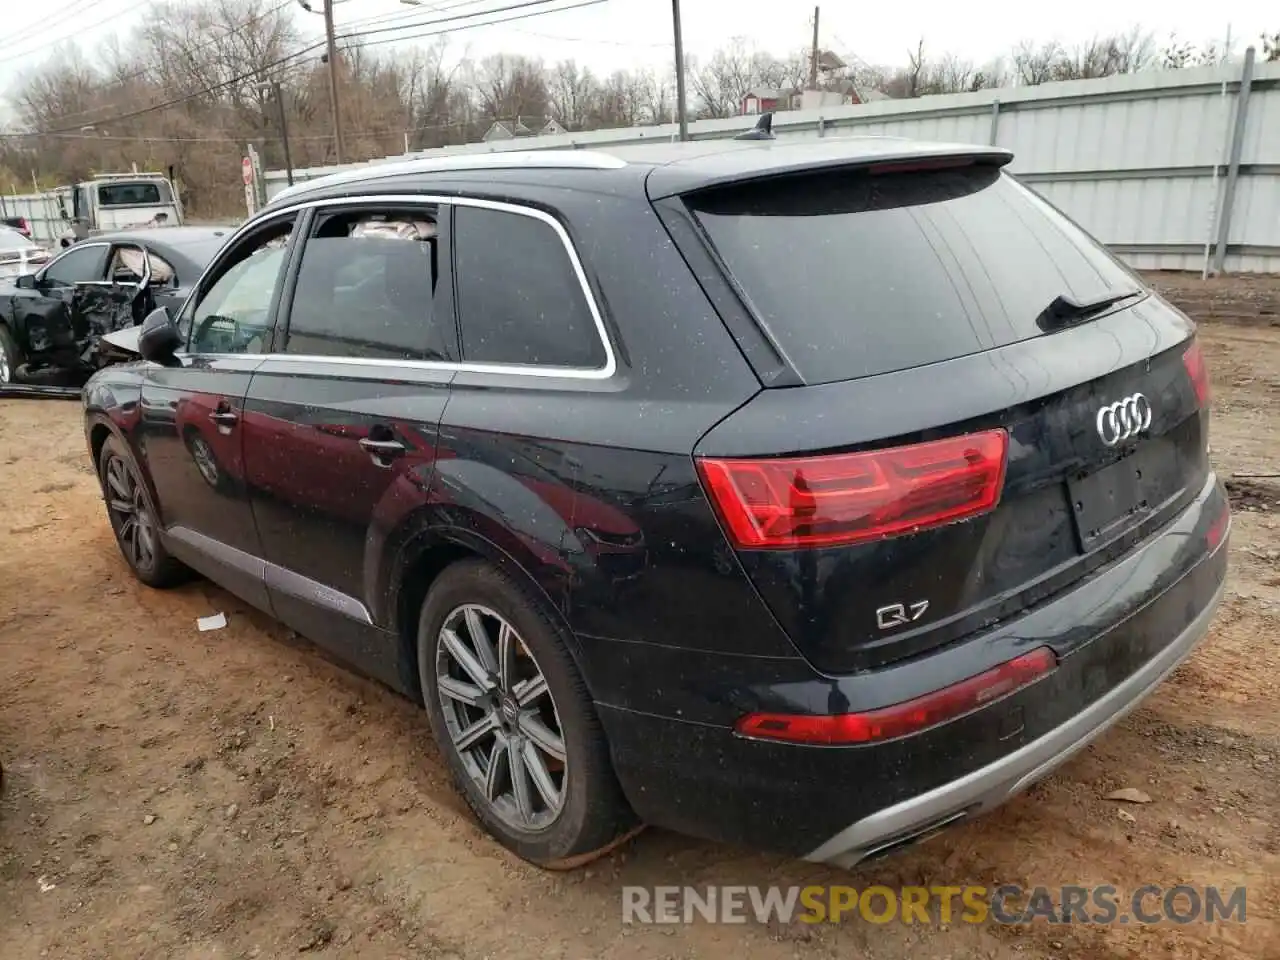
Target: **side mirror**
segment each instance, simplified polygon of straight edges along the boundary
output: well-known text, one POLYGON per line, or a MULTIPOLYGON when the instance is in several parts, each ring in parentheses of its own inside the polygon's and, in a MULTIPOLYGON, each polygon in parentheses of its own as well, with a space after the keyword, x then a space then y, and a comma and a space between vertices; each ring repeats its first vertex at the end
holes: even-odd
POLYGON ((177 366, 175 354, 183 342, 180 332, 164 307, 158 307, 149 313, 143 321, 138 338, 138 352, 145 360, 165 366, 177 366))
POLYGON ((15 284, 18 288, 22 289, 33 290, 37 288, 36 277, 34 273, 22 274, 16 279, 15 284))

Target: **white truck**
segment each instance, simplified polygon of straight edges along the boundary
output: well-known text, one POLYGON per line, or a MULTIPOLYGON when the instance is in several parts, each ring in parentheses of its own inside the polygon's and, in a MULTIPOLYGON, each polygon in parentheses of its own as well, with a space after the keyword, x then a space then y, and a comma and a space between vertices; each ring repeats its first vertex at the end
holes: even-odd
POLYGON ((162 174, 133 172, 125 174, 102 174, 88 180, 40 193, 0 195, 0 221, 22 230, 35 241, 51 246, 66 246, 94 234, 147 225, 176 226, 185 222, 182 206, 170 179, 162 174))

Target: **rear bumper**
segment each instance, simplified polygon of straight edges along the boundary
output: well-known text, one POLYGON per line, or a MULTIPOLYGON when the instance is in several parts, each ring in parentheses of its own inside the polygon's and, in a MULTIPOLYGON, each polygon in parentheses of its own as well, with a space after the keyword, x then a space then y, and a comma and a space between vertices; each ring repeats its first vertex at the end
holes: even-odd
POLYGON ((805 859, 850 867, 863 859, 958 820, 990 810, 1040 780, 1128 714, 1192 652, 1206 634, 1225 591, 1225 583, 1219 586, 1211 601, 1175 640, 1127 679, 1109 691, 1070 720, 1014 752, 954 781, 855 821, 809 853, 805 859))
POLYGON ((1205 634, 1224 593, 1229 535, 1224 491, 1212 477, 1190 508, 1156 537, 1099 576, 1022 617, 943 650, 878 670, 838 677, 822 676, 801 661, 703 653, 645 644, 614 644, 595 650, 588 672, 610 743, 616 772, 636 813, 650 824, 702 837, 846 866, 993 807, 1043 777, 1125 715, 1189 654, 1205 634), (741 738, 732 731, 734 719, 754 710, 828 714, 874 709, 936 690, 1044 644, 1060 656, 1057 669, 1025 689, 921 733, 873 744, 845 747, 810 746, 741 738))

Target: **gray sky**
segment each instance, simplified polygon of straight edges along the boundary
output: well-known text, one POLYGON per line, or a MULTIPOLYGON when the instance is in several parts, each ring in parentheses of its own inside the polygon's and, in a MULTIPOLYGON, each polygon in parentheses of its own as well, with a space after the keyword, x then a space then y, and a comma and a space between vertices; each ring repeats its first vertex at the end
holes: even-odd
MULTIPOLYGON (((1140 25, 1163 42, 1171 32, 1194 44, 1225 40, 1229 26, 1236 50, 1257 41, 1263 29, 1280 30, 1280 7, 1272 0, 1236 0, 1223 6, 1179 0, 1073 0, 1068 4, 1025 3, 983 7, 947 0, 916 0, 909 4, 879 3, 868 5, 844 0, 823 5, 820 20, 822 46, 873 63, 901 64, 919 37, 924 36, 927 54, 951 52, 979 63, 1005 53, 1020 40, 1058 40, 1068 45, 1140 25)), ((479 56, 499 50, 537 55, 548 62, 571 57, 602 73, 624 66, 664 66, 671 62, 671 9, 668 0, 609 0, 599 5, 496 26, 455 32, 450 43, 452 56, 479 56)), ((0 35, 0 90, 6 90, 21 69, 36 66, 51 54, 57 41, 75 38, 90 55, 111 33, 122 33, 142 19, 150 5, 133 0, 3 0, 5 30, 0 35)), ((813 5, 795 0, 681 0, 687 53, 705 55, 735 36, 780 56, 809 43, 813 5)), ((416 10, 396 0, 340 0, 334 10, 339 26, 376 16, 408 14, 409 19, 364 26, 369 29, 436 17, 429 6, 457 7, 461 0, 423 0, 416 10)), ((323 18, 298 10, 299 24, 308 35, 320 36, 323 18)), ((474 0, 456 12, 507 6, 519 0, 474 0)))

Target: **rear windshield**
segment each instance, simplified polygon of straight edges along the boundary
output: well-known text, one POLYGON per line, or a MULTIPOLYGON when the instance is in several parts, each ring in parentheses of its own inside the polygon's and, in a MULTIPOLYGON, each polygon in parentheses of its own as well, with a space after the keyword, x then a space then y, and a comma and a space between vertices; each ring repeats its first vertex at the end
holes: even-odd
POLYGON ((167 184, 154 181, 116 183, 98 186, 99 204, 104 207, 112 207, 157 204, 170 202, 171 197, 167 184))
POLYGON ((868 376, 950 359, 1042 335, 1035 320, 1062 293, 1084 302, 1142 288, 1132 273, 1052 207, 997 168, 987 165, 912 172, 841 171, 723 188, 686 199, 728 269, 806 382, 819 383, 868 376))

